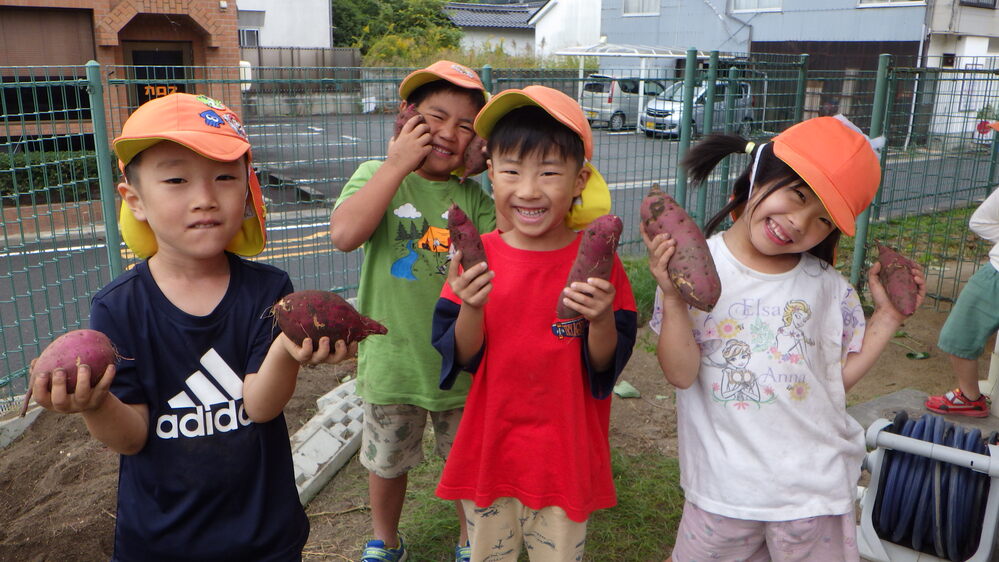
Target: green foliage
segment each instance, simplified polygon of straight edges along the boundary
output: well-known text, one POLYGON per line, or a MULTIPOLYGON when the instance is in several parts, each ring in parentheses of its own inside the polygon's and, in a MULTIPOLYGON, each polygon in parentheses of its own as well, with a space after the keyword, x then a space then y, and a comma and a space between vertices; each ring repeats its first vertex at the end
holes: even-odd
MULTIPOLYGON (((683 495, 679 485, 679 468, 677 459, 654 453, 642 453, 628 456, 612 449, 612 467, 619 504, 612 508, 595 512, 588 523, 586 552, 583 559, 587 561, 623 560, 663 560, 671 548, 682 511, 683 495)), ((436 484, 443 467, 443 461, 427 450, 427 460, 409 473, 409 482, 406 502, 407 510, 403 517, 401 531, 411 551, 420 553, 423 560, 451 560, 459 532, 453 503, 435 497, 436 484)))
POLYGON ((622 263, 631 284, 636 303, 639 319, 639 327, 644 325, 650 320, 654 302, 655 292, 657 288, 657 283, 648 268, 648 257, 622 257, 622 263))
POLYGON ((443 11, 444 0, 387 0, 379 2, 369 2, 365 0, 335 0, 342 8, 342 12, 338 14, 334 5, 334 25, 341 38, 334 38, 338 45, 347 45, 359 48, 364 58, 364 66, 384 66, 398 63, 408 49, 415 49, 413 56, 420 57, 429 52, 457 48, 462 36, 461 30, 452 24, 443 11))
POLYGON ((987 104, 977 112, 976 117, 977 119, 995 121, 999 120, 999 108, 991 104, 987 104))
POLYGON ((0 194, 6 205, 9 200, 27 202, 74 200, 86 199, 99 191, 97 176, 96 155, 90 151, 75 151, 73 152, 54 152, 0 153, 0 194))

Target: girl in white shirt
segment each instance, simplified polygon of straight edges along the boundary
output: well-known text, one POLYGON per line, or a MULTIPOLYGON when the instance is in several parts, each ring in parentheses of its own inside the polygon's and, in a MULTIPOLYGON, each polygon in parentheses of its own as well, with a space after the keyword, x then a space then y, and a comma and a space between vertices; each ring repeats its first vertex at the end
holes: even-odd
MULTIPOLYGON (((754 161, 734 183, 731 201, 706 225, 708 235, 729 215, 736 217, 731 227, 707 240, 722 283, 721 297, 709 313, 687 306, 665 272, 677 245, 667 232, 650 239, 642 228, 649 255, 649 267, 659 286, 650 327, 658 333, 658 359, 667 379, 676 386, 681 475, 686 501, 672 560, 858 560, 853 501, 864 451, 863 430, 846 412, 845 392, 867 373, 905 317, 891 305, 877 275, 880 265, 874 264, 867 275, 875 312, 865 321, 857 291, 831 265, 841 231, 853 236, 856 217, 871 203, 880 181, 880 162, 870 140, 842 116, 806 120, 759 146, 732 135, 711 135, 693 147, 683 161, 695 183, 703 181, 726 155, 746 151, 754 161), (737 378, 741 391, 734 393, 732 357, 722 357, 723 349, 741 349, 737 378)), ((912 274, 919 289, 918 304, 926 294, 922 272, 912 274)))

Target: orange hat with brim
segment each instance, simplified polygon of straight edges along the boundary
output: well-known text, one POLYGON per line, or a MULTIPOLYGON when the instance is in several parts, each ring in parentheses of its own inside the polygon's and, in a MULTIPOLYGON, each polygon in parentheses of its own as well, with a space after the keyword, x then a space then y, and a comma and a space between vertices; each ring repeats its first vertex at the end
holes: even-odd
POLYGON ((818 117, 796 124, 772 139, 774 154, 792 168, 808 185, 819 198, 837 227, 847 235, 854 235, 856 219, 871 203, 880 184, 881 170, 878 153, 872 148, 871 142, 865 135, 849 126, 838 117, 818 117))
POLYGON ((573 204, 566 219, 567 225, 576 230, 583 228, 595 219, 610 212, 611 200, 608 186, 604 178, 590 162, 593 152, 593 142, 591 128, 578 103, 573 99, 560 91, 543 86, 532 85, 521 89, 508 89, 492 97, 478 114, 474 122, 474 129, 479 136, 488 139, 497 122, 504 116, 516 108, 527 106, 535 106, 539 107, 579 136, 583 143, 586 166, 590 171, 590 176, 580 195, 573 204))
POLYGON ((445 80, 459 87, 481 91, 485 100, 489 97, 481 80, 475 71, 463 65, 447 60, 440 60, 423 69, 413 71, 402 80, 399 87, 399 92, 401 99, 406 100, 413 91, 425 84, 438 80, 445 80))
MULTIPOLYGON (((175 93, 146 102, 133 112, 123 125, 121 135, 114 139, 113 145, 121 170, 139 153, 161 141, 175 142, 209 159, 230 162, 246 155, 249 190, 247 212, 240 230, 225 249, 242 256, 254 256, 262 251, 266 242, 265 211, 259 180, 253 170, 251 148, 247 135, 238 116, 222 103, 207 96, 182 93, 175 93)), ((126 244, 140 259, 154 255, 158 248, 155 236, 147 223, 136 219, 128 205, 122 204, 119 215, 119 229, 126 244)))

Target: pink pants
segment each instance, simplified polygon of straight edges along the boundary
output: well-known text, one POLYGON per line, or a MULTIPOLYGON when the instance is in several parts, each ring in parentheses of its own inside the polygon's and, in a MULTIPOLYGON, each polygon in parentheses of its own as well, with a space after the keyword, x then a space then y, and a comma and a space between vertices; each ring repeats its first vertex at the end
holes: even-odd
POLYGON ((786 521, 757 521, 729 518, 704 511, 689 501, 685 503, 672 556, 673 562, 685 562, 697 560, 714 560, 760 562, 772 560, 779 562, 832 562, 859 561, 859 555, 856 539, 856 523, 854 513, 835 516, 822 516, 786 521))

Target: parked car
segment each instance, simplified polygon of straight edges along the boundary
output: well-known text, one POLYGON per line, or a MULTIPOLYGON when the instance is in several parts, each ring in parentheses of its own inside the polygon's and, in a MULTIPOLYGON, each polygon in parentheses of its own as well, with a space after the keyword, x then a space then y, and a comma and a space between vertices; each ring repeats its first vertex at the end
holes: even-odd
MULTIPOLYGON (((660 95, 649 102, 643 114, 639 127, 649 137, 660 135, 679 137, 683 106, 683 81, 678 81, 670 86, 660 95)), ((745 136, 749 135, 754 125, 755 117, 753 98, 750 83, 746 82, 737 82, 738 91, 734 100, 733 132, 745 136)), ((714 102, 713 132, 723 131, 725 124, 725 97, 729 82, 720 81, 715 83, 714 102)), ((695 88, 694 97, 692 127, 693 136, 703 132, 702 127, 706 105, 706 84, 702 83, 695 88)))
POLYGON ((639 77, 617 77, 600 74, 591 74, 583 86, 580 104, 587 118, 591 124, 595 122, 606 122, 608 127, 613 130, 619 130, 629 125, 635 125, 642 109, 649 101, 662 93, 666 87, 662 81, 644 79, 644 85, 639 77), (643 88, 643 96, 638 95, 640 84, 643 88))

